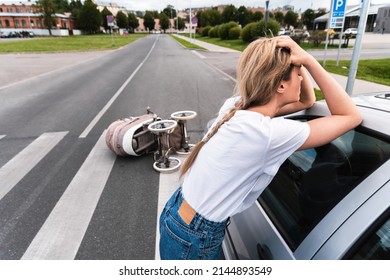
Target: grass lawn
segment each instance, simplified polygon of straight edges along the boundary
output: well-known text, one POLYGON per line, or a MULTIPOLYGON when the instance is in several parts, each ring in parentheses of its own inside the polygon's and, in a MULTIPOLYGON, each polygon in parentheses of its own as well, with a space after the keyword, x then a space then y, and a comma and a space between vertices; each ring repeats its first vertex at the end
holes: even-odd
POLYGON ((197 45, 191 43, 186 40, 180 38, 176 36, 170 35, 171 37, 177 41, 186 48, 195 49, 199 49, 204 50, 204 48, 197 45))
MULTIPOLYGON (((370 60, 359 60, 359 62, 356 77, 358 79, 365 80, 376 83, 385 85, 390 86, 390 59, 374 59, 370 60)), ((327 61, 325 69, 329 72, 341 75, 348 76, 349 72, 350 62, 352 61, 346 60, 339 61, 339 66, 336 66, 336 61, 327 61)))
POLYGON ((112 49, 124 46, 138 39, 147 35, 148 34, 129 34, 128 36, 114 35, 99 35, 77 36, 57 37, 26 39, 8 41, 3 39, 0 43, 0 53, 13 53, 36 52, 53 52, 76 51, 88 51, 112 49))
MULTIPOLYGON (((360 60, 359 63, 356 78, 372 82, 386 85, 390 86, 390 59, 374 59, 370 60, 360 60)), ((213 38, 196 35, 196 39, 206 42, 233 49, 240 51, 242 51, 247 47, 248 43, 244 42, 241 40, 222 40, 219 38, 213 38)), ((339 62, 339 66, 336 66, 336 61, 328 61, 325 69, 329 72, 346 76, 348 76, 349 72, 350 60, 344 60, 339 62)), ((312 44, 306 43, 302 43, 301 47, 306 50, 314 48, 312 44)), ((338 48, 337 44, 333 45, 328 45, 328 48, 338 48)), ((324 43, 318 47, 315 49, 324 49, 324 43)), ((188 34, 183 34, 184 36, 188 36, 188 34)))
MULTIPOLYGON (((234 49, 239 51, 243 51, 248 45, 249 43, 245 42, 240 39, 234 40, 222 40, 219 38, 213 38, 206 36, 201 36, 197 34, 196 33, 195 38, 195 39, 199 40, 224 47, 234 49)), ((302 44, 301 42, 301 47, 306 50, 311 49, 324 49, 326 44, 322 44, 317 47, 310 43, 304 42, 302 44)), ((329 44, 327 49, 338 48, 338 44, 329 44)), ((189 37, 189 34, 180 34, 183 36, 189 37)))

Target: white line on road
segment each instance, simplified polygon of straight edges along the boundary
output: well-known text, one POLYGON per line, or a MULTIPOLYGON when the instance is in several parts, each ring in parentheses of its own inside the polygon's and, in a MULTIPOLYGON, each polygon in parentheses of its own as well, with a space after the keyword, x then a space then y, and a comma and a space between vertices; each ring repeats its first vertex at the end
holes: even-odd
POLYGON ((199 51, 192 50, 191 52, 198 56, 199 58, 203 59, 207 58, 198 52, 199 51))
MULTIPOLYGON (((162 211, 166 203, 174 192, 179 186, 180 181, 179 180, 179 171, 175 171, 177 172, 165 174, 163 173, 160 174, 159 185, 158 208, 157 213, 156 234, 155 257, 156 261, 160 259, 159 248, 159 218, 162 211)), ((174 156, 177 157, 183 162, 186 156, 176 155, 174 156)))
POLYGON ((22 258, 22 259, 57 260, 63 260, 74 259, 78 250, 108 178, 114 164, 116 157, 107 147, 105 141, 105 131, 100 138, 71 182, 42 227, 35 237, 22 258))
POLYGON ((81 134, 78 138, 85 138, 104 114, 114 102, 117 98, 123 91, 125 87, 126 87, 146 61, 149 57, 155 47, 156 44, 159 37, 158 35, 152 47, 144 59, 130 76, 118 90, 114 95, 108 102, 95 117, 91 122, 81 134))
POLYGON ((0 135, 0 139, 4 138, 6 135, 0 135))
POLYGON ((0 170, 0 199, 2 199, 24 176, 44 157, 50 152, 52 148, 56 146, 63 138, 69 131, 64 132, 44 133, 30 144, 18 154, 4 165, 0 170))

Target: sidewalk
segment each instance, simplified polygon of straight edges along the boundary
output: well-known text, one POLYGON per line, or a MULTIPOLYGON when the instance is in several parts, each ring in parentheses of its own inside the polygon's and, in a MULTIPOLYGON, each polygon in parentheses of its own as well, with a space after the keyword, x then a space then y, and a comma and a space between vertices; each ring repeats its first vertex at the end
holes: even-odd
MULTIPOLYGON (((355 79, 352 95, 356 95, 373 92, 381 92, 385 91, 390 92, 390 86, 383 85, 370 82, 362 80, 355 79)), ((222 47, 212 44, 208 43, 192 38, 192 43, 199 46, 204 48, 212 52, 240 52, 238 51, 227 48, 222 47)), ((336 74, 332 74, 336 81, 345 89, 347 84, 348 78, 347 76, 338 75, 336 74)), ((190 42, 190 38, 184 36, 174 35, 186 40, 190 42)), ((313 81, 314 88, 318 88, 317 84, 313 81)))

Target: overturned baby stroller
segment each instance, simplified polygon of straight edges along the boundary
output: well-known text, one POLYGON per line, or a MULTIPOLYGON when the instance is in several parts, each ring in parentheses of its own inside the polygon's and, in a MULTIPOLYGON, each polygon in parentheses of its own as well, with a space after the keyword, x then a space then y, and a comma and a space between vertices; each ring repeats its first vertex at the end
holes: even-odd
POLYGON ((163 120, 154 113, 153 113, 148 106, 146 114, 139 116, 120 119, 113 122, 108 128, 106 134, 106 144, 113 152, 119 156, 139 156, 149 153, 153 153, 154 159, 153 167, 156 171, 166 173, 173 172, 180 168, 181 162, 179 158, 170 156, 175 153, 184 155, 190 153, 191 149, 194 145, 189 144, 189 137, 187 131, 187 120, 191 120, 197 116, 196 112, 192 111, 179 111, 171 114, 171 119, 163 120))

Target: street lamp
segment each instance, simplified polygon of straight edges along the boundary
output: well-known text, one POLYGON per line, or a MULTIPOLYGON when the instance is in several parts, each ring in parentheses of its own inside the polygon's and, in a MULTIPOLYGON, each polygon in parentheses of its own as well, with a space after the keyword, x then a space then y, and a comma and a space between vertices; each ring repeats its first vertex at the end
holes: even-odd
POLYGON ((190 41, 192 44, 192 13, 191 0, 190 1, 190 10, 189 21, 189 25, 190 31, 189 29, 190 37, 190 41))
POLYGON ((265 34, 266 32, 265 36, 267 33, 267 29, 269 14, 268 8, 269 2, 269 0, 266 0, 268 1, 264 1, 266 2, 265 17, 265 34))

